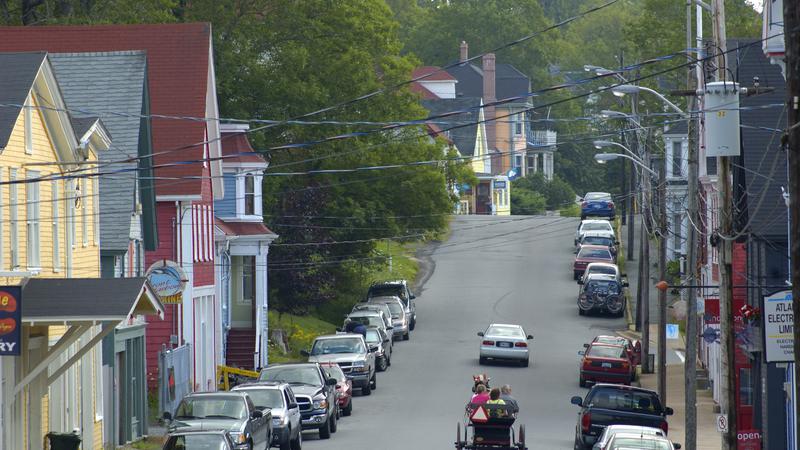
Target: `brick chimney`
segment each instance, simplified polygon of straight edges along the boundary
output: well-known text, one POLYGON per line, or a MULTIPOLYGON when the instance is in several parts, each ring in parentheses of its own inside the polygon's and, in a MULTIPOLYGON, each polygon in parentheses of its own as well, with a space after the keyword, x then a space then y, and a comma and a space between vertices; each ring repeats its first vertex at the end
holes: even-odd
MULTIPOLYGON (((484 104, 492 103, 496 101, 496 81, 495 54, 489 53, 482 56, 483 86, 483 100, 484 104)), ((488 146, 490 151, 497 148, 496 137, 496 124, 494 120, 495 116, 495 106, 488 106, 483 109, 484 113, 485 125, 488 146)), ((498 165, 497 168, 493 163, 492 168, 493 173, 501 173, 503 168, 498 165)))
POLYGON ((460 48, 460 55, 459 62, 465 62, 468 58, 468 45, 465 41, 461 41, 460 48))

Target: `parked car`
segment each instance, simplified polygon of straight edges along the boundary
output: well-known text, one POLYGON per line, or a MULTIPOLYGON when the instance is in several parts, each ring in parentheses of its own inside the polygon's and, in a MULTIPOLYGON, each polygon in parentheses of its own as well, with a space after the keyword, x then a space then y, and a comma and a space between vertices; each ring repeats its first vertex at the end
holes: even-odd
POLYGON ((665 437, 663 430, 656 428, 643 426, 629 425, 609 425, 604 430, 593 446, 592 450, 607 450, 609 441, 615 434, 620 433, 628 434, 629 433, 641 435, 649 435, 665 437))
POLYGON ((391 312, 387 304, 381 303, 357 303, 352 309, 351 313, 363 311, 379 311, 383 313, 385 324, 385 328, 391 332, 392 327, 391 312))
POLYGON ((611 439, 607 447, 610 450, 628 450, 632 449, 643 450, 671 450, 680 449, 682 446, 673 443, 664 437, 644 434, 639 434, 617 433, 611 439))
POLYGON ((649 390, 635 387, 613 384, 604 384, 600 383, 593 386, 583 399, 579 396, 571 397, 571 403, 580 407, 575 433, 574 448, 579 450, 590 449, 605 428, 610 425, 637 425, 662 429, 665 435, 669 432, 666 417, 673 414, 672 408, 663 406, 656 392, 649 390))
POLYGON ((267 449, 271 443, 272 433, 272 420, 271 411, 257 409, 249 396, 241 392, 218 392, 214 393, 195 393, 186 395, 176 409, 174 416, 167 412, 162 416, 168 423, 167 431, 171 433, 194 430, 202 430, 219 429, 227 431, 237 450, 267 449))
POLYGON ((360 388, 362 395, 370 395, 372 390, 377 388, 375 361, 375 350, 370 349, 367 345, 364 338, 361 334, 345 333, 320 336, 315 339, 310 351, 301 353, 309 358, 309 362, 326 363, 336 363, 351 381, 354 388, 360 388))
POLYGON ((609 249, 605 246, 585 245, 581 247, 576 256, 573 265, 573 279, 578 280, 583 274, 587 265, 593 262, 599 262, 614 263, 614 258, 609 249))
MULTIPOLYGON (((391 315, 387 316, 381 309, 373 309, 371 310, 361 310, 352 312, 346 316, 343 330, 347 330, 347 326, 349 322, 355 322, 363 325, 367 327, 375 327, 382 328, 388 332, 393 332, 393 328, 391 315)), ((384 304, 380 305, 385 306, 388 310, 388 305, 384 304)))
POLYGON ((302 431, 300 411, 292 390, 289 384, 282 382, 257 382, 241 384, 233 388, 231 392, 244 392, 250 397, 256 407, 262 411, 270 410, 272 415, 272 445, 276 445, 282 450, 299 450, 302 445, 302 431))
POLYGON ((587 276, 583 284, 582 283, 577 302, 579 315, 584 315, 592 311, 603 312, 607 312, 616 316, 623 316, 625 312, 625 299, 622 284, 612 275, 595 273, 587 276))
POLYGON ((193 430, 189 431, 184 431, 169 433, 161 450, 186 450, 197 449, 220 450, 234 450, 234 444, 227 432, 223 430, 193 430))
POLYGON ((393 349, 393 336, 389 334, 383 329, 375 327, 371 327, 367 329, 366 340, 367 345, 371 348, 376 348, 375 353, 377 371, 385 371, 391 364, 391 357, 393 349))
POLYGON ((367 301, 374 297, 395 296, 399 297, 409 318, 409 330, 414 330, 417 318, 416 315, 415 301, 416 297, 411 291, 406 280, 392 280, 390 281, 377 282, 371 285, 367 293, 367 301))
POLYGON ((352 402, 352 381, 348 379, 337 363, 326 363, 321 365, 325 371, 327 376, 336 380, 337 382, 335 388, 337 396, 337 402, 339 407, 339 411, 345 416, 351 416, 353 407, 352 402))
POLYGON ((386 296, 382 297, 373 297, 369 299, 369 303, 385 303, 389 308, 392 315, 392 319, 393 335, 395 339, 409 340, 410 336, 410 326, 408 316, 399 297, 395 296, 386 296))
MULTIPOLYGON (((637 340, 632 340, 623 336, 611 335, 598 335, 592 340, 592 344, 597 343, 601 344, 622 345, 626 350, 629 356, 629 358, 635 366, 641 364, 641 342, 637 340)), ((584 347, 588 347, 590 344, 584 344, 584 347)))
POLYGON ((595 383, 600 382, 629 384, 635 376, 635 366, 630 359, 629 355, 624 347, 620 345, 602 344, 595 343, 589 345, 585 350, 578 352, 582 357, 579 370, 579 387, 586 387, 588 382, 595 383))
POLYGON ((479 364, 485 364, 489 359, 496 360, 504 360, 517 361, 522 367, 527 367, 530 359, 528 341, 533 339, 533 336, 526 334, 522 327, 518 325, 508 324, 491 324, 482 332, 478 332, 477 335, 482 338, 479 348, 479 364))
POLYGON ((577 245, 584 233, 591 232, 600 232, 607 233, 611 236, 615 236, 615 232, 610 222, 606 220, 588 219, 579 222, 575 235, 573 245, 577 245))
POLYGON ((583 245, 595 245, 607 247, 616 261, 617 253, 617 248, 618 242, 614 236, 612 236, 605 232, 589 231, 583 234, 579 243, 576 249, 576 254, 583 245))
POLYGON ((258 381, 275 381, 286 382, 291 386, 300 410, 302 430, 318 430, 320 439, 328 439, 337 429, 337 409, 335 389, 336 380, 328 377, 321 366, 317 363, 296 363, 292 364, 275 364, 261 370, 258 381))
POLYGON ((588 192, 583 198, 581 204, 581 219, 591 216, 595 216, 606 217, 613 220, 615 216, 615 206, 610 193, 602 192, 588 192))
POLYGON ((577 282, 580 284, 584 284, 585 280, 589 274, 598 273, 613 275, 624 287, 628 287, 628 283, 624 278, 626 275, 622 273, 617 265, 613 263, 608 263, 597 262, 593 263, 589 263, 586 267, 582 276, 577 282))

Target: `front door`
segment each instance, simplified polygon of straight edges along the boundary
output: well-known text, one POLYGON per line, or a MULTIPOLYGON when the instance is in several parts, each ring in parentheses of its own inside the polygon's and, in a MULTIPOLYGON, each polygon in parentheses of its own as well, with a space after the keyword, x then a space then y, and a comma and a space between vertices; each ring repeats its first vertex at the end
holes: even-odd
POLYGON ((255 328, 255 320, 256 260, 255 256, 233 256, 232 285, 231 324, 233 328, 246 328, 251 329, 255 328))

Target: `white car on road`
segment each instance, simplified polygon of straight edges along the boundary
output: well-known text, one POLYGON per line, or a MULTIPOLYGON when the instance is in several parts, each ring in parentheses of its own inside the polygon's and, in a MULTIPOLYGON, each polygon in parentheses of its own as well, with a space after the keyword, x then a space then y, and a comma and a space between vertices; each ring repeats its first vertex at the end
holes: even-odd
POLYGON ((528 341, 533 339, 533 336, 526 334, 522 327, 518 325, 508 324, 491 324, 482 332, 478 332, 477 335, 482 338, 479 350, 479 363, 484 365, 489 359, 498 360, 507 360, 519 362, 523 367, 527 367, 529 363, 529 350, 528 341))

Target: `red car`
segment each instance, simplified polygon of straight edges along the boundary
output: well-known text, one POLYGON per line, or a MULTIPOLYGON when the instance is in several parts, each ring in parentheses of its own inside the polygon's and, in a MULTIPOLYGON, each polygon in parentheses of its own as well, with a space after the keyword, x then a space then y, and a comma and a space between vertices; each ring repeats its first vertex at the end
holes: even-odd
POLYGON ((589 345, 584 352, 578 352, 583 356, 580 367, 579 384, 582 387, 586 387, 588 382, 597 383, 603 382, 629 385, 635 373, 635 367, 630 360, 625 348, 621 345, 614 345, 594 343, 589 345))
POLYGON ((614 264, 614 258, 608 246, 590 245, 584 245, 580 247, 573 264, 573 279, 578 280, 582 275, 589 263, 598 262, 602 262, 614 264))
MULTIPOLYGON (((599 335, 592 340, 592 344, 596 343, 601 344, 622 345, 625 349, 633 365, 636 366, 641 364, 641 342, 637 340, 632 340, 623 336, 611 335, 599 335)), ((584 348, 588 348, 590 344, 584 344, 584 348)))
POLYGON ((325 371, 327 376, 336 380, 336 395, 339 411, 345 416, 350 416, 352 413, 352 396, 353 390, 352 385, 352 381, 348 379, 336 363, 326 363, 321 365, 325 371))

